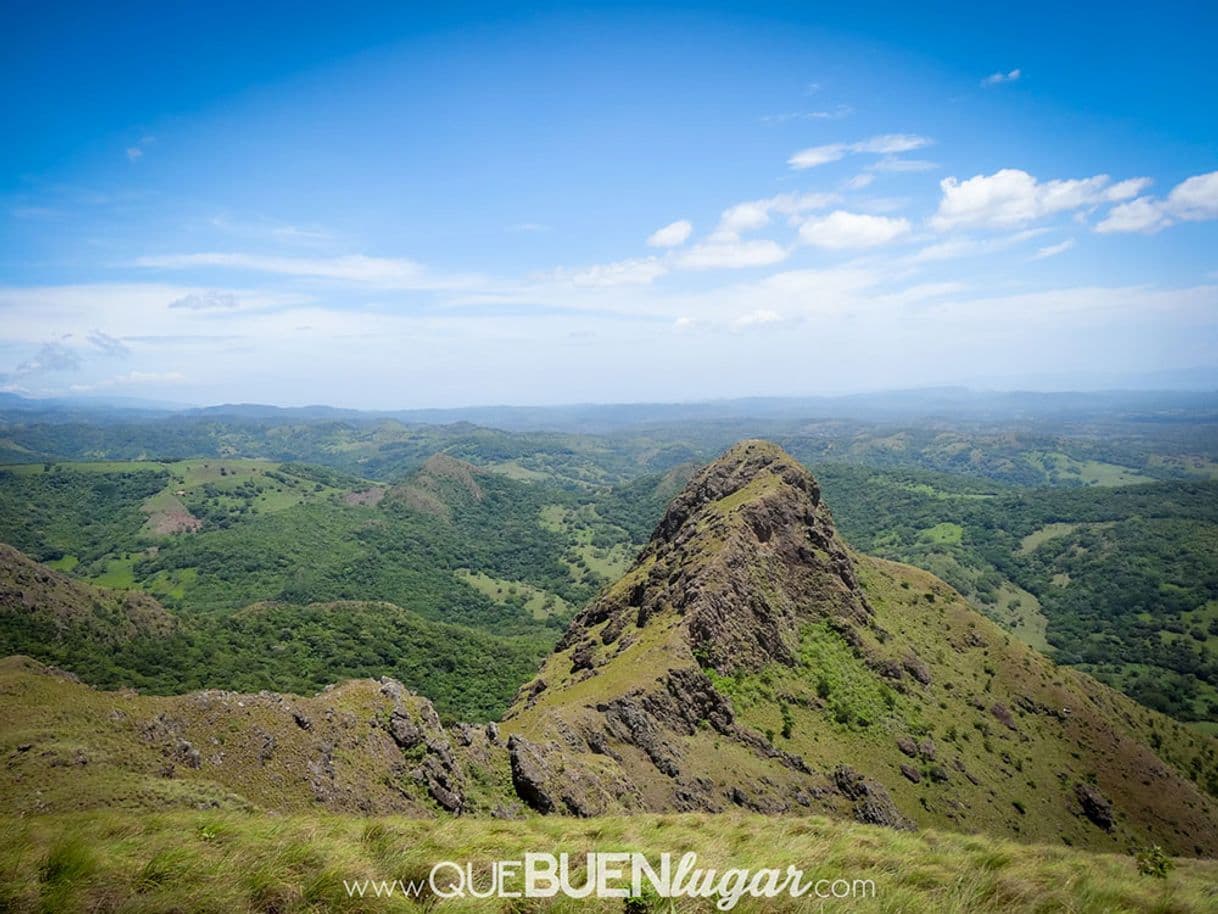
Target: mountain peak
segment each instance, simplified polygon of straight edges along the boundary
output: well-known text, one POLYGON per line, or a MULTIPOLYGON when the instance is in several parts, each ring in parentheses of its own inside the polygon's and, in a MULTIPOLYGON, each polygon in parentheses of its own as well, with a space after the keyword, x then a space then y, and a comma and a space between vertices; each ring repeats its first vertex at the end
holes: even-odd
POLYGON ((794 500, 808 499, 814 508, 820 501, 819 487, 808 471, 777 445, 763 440, 749 439, 735 444, 716 460, 694 475, 670 505, 653 536, 653 541, 671 539, 700 511, 731 499, 731 506, 738 506, 746 501, 782 494, 794 500))
MULTIPOLYGON (((637 603, 639 627, 658 611, 669 607, 680 616, 690 649, 705 664, 722 673, 758 668, 770 661, 793 663, 802 623, 831 617, 866 624, 870 611, 855 578, 852 562, 821 499, 819 486, 809 472, 777 445, 757 439, 739 442, 697 474, 673 500, 634 569, 637 574, 646 569, 646 582, 628 602, 627 615, 637 603)), ((605 610, 603 600, 588 611, 589 618, 598 618, 605 610)))
POLYGON ((1155 754, 1155 733, 1169 727, 1173 745, 1194 747, 1195 737, 1074 670, 1060 669, 985 619, 945 583, 922 571, 853 553, 841 541, 813 476, 775 444, 743 440, 693 476, 671 505, 628 573, 578 615, 536 678, 522 689, 503 723, 517 794, 539 811, 586 815, 620 809, 718 811, 735 805, 768 812, 801 810, 851 816, 863 822, 900 827, 918 824, 1115 849, 1155 841, 1189 854, 1218 847, 1218 809, 1188 776, 1178 752, 1155 754))

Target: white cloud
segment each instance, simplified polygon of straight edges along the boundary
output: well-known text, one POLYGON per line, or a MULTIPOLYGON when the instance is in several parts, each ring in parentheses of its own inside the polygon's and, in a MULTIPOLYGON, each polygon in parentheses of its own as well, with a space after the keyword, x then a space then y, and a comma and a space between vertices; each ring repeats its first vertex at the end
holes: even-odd
POLYGON ((838 195, 830 193, 786 193, 767 198, 739 203, 723 211, 718 225, 710 240, 720 242, 737 240, 740 234, 761 228, 769 223, 772 214, 795 217, 807 212, 824 208, 838 201, 838 195))
POLYGON ((199 253, 144 256, 133 261, 138 267, 174 270, 189 270, 209 267, 359 283, 384 288, 427 290, 449 290, 467 288, 478 283, 475 277, 437 276, 415 261, 403 258, 385 258, 356 255, 325 257, 303 257, 251 254, 236 252, 203 252, 199 253))
POLYGON ((556 271, 557 278, 569 280, 573 285, 580 287, 604 287, 628 285, 644 285, 649 284, 667 272, 667 268, 657 257, 649 257, 622 260, 610 263, 595 265, 574 271, 556 271))
POLYGON ((853 113, 853 109, 846 105, 839 105, 835 108, 830 110, 823 110, 804 112, 790 112, 764 116, 760 119, 762 124, 769 126, 779 125, 793 121, 810 120, 834 120, 846 117, 853 113))
POLYGON ((846 181, 844 186, 848 189, 853 190, 864 189, 874 182, 876 176, 871 173, 865 172, 856 175, 846 181))
POLYGON ((922 136, 910 134, 886 134, 872 137, 868 139, 852 143, 836 143, 807 148, 796 153, 789 158, 788 163, 794 169, 805 169, 840 160, 849 154, 872 154, 889 155, 911 151, 930 145, 931 140, 922 136))
POLYGON ((939 167, 938 163, 926 160, 906 159, 895 156, 887 156, 867 166, 867 170, 876 172, 909 173, 922 172, 933 170, 939 167))
POLYGON ((838 210, 822 218, 808 220, 800 227, 800 237, 803 242, 819 247, 834 250, 873 247, 891 242, 910 232, 910 223, 905 219, 854 213, 838 210))
POLYGON ((677 261, 679 266, 689 269, 735 269, 765 266, 780 262, 788 256, 789 251, 777 242, 770 240, 759 240, 745 241, 724 238, 720 240, 710 240, 693 246, 681 254, 677 261))
POLYGON ((215 310, 234 309, 240 306, 236 296, 232 293, 213 291, 199 293, 190 293, 169 303, 168 307, 174 309, 207 310, 215 310))
POLYGON ((909 262, 916 264, 989 254, 1008 249, 1045 233, 1047 229, 1042 228, 1024 229, 1007 235, 981 238, 962 237, 952 238, 929 245, 921 249, 909 258, 909 262))
POLYGON ((885 134, 851 145, 850 150, 857 153, 870 153, 888 155, 916 150, 932 144, 928 138, 917 135, 905 134, 885 134))
POLYGON ((738 316, 731 322, 736 329, 744 329, 750 327, 759 326, 781 322, 784 318, 777 312, 770 309, 758 309, 738 316))
POLYGON ((647 245, 654 247, 675 247, 684 244, 692 234, 693 226, 689 221, 683 219, 671 223, 653 232, 647 239, 647 245))
POLYGON ((850 150, 848 144, 836 143, 807 148, 796 153, 789 158, 788 163, 794 169, 804 169, 818 166, 842 159, 850 150))
POLYGON ((1196 221, 1218 219, 1218 171, 1190 177, 1176 186, 1170 193, 1167 200, 1167 209, 1175 216, 1183 220, 1196 221))
POLYGON ((1144 177, 1138 177, 1121 181, 1109 187, 1105 195, 1106 199, 1113 202, 1130 199, 1137 196, 1152 183, 1151 179, 1144 177))
MULTIPOLYGON (((1165 200, 1148 196, 1142 196, 1112 208, 1105 219, 1096 225, 1096 231, 1102 233, 1117 233, 1132 232, 1153 233, 1169 226, 1176 220, 1199 221, 1218 219, 1218 171, 1190 177, 1173 188, 1165 200)), ((1135 187, 1133 193, 1140 191, 1145 185, 1135 187)))
POLYGON ((1096 225, 1096 231, 1102 233, 1153 232, 1172 224, 1160 202, 1150 197, 1140 197, 1112 208, 1104 219, 1096 225))
POLYGON ((1044 259, 1058 255, 1072 249, 1076 243, 1074 239, 1067 239, 1059 243, 1042 247, 1029 259, 1036 260, 1044 259))
POLYGON ((735 236, 741 233, 755 230, 763 227, 768 224, 770 220, 768 200, 757 200, 737 204, 724 211, 721 216, 717 233, 729 234, 735 236))
POLYGON ((1019 80, 1022 74, 1020 69, 1016 68, 1006 72, 996 72, 984 78, 981 82, 982 87, 986 87, 1013 82, 1019 80))
POLYGON ((930 220, 933 227, 939 230, 958 228, 1002 228, 1020 225, 1059 213, 1077 210, 1127 198, 1149 183, 1149 178, 1136 178, 1112 184, 1109 176, 1102 174, 1087 178, 1039 182, 1033 175, 1018 169, 1003 169, 991 175, 978 175, 963 181, 951 176, 939 182, 943 195, 936 213, 930 220))

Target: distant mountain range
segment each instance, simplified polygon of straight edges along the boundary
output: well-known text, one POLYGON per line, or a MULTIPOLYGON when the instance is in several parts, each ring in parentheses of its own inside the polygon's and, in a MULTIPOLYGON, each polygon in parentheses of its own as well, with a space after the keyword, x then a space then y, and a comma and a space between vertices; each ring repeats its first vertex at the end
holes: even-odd
POLYGON ((232 403, 198 407, 129 398, 26 398, 10 393, 0 393, 0 417, 13 421, 84 421, 131 420, 172 417, 270 422, 367 421, 390 419, 410 424, 443 424, 466 423, 512 431, 550 431, 574 433, 605 433, 639 427, 688 422, 710 422, 742 419, 785 421, 804 419, 858 419, 875 421, 944 418, 979 421, 1080 418, 1091 415, 1186 410, 1218 414, 1218 389, 1065 391, 1057 392, 974 390, 960 386, 815 397, 758 397, 683 403, 581 404, 549 406, 479 406, 441 409, 363 410, 317 405, 290 407, 251 403, 232 403))

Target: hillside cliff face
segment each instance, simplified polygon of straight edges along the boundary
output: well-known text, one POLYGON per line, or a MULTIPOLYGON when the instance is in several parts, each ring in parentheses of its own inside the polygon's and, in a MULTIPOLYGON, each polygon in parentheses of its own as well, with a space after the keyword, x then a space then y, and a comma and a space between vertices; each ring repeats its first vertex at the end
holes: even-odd
POLYGON ((1197 782, 1217 784, 1214 743, 1138 706, 1085 676, 1057 668, 977 614, 946 584, 913 568, 853 555, 838 537, 813 477, 780 449, 763 441, 742 442, 695 476, 673 502, 631 571, 577 617, 538 677, 524 687, 504 721, 519 796, 539 811, 589 815, 618 810, 720 810, 739 806, 770 812, 820 811, 898 827, 922 824, 1108 847, 1158 842, 1186 854, 1218 850, 1218 808, 1197 782))

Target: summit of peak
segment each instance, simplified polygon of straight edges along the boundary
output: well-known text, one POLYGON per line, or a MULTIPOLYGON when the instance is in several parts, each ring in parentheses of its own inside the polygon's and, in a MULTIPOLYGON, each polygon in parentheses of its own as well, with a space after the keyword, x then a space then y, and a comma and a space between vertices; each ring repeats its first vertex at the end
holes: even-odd
POLYGON ((653 535, 653 541, 670 540, 696 515, 713 506, 728 501, 735 506, 756 500, 787 496, 814 509, 820 504, 820 489, 812 475, 789 454, 775 443, 759 439, 747 439, 737 443, 693 476, 671 503, 653 535))

